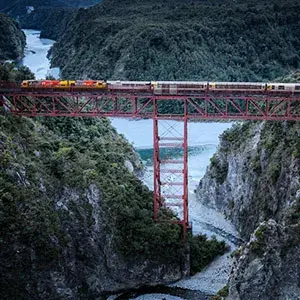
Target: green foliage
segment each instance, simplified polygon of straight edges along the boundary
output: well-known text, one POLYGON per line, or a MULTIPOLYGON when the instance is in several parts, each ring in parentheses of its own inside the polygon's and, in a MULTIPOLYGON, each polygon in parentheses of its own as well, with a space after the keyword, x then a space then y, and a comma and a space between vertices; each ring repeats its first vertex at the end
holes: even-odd
POLYGON ((61 32, 52 52, 54 65, 60 66, 64 77, 77 78, 82 77, 112 79, 151 80, 258 81, 271 80, 297 68, 299 64, 299 56, 297 50, 300 46, 297 13, 300 4, 296 1, 275 2, 279 10, 270 1, 256 2, 251 1, 231 3, 212 1, 189 1, 184 4, 180 0, 166 1, 126 1, 108 0, 88 10, 80 10, 61 32))
POLYGON ((264 225, 261 225, 254 233, 256 239, 253 241, 252 241, 250 246, 251 250, 260 255, 263 253, 264 253, 264 249, 266 244, 265 229, 264 225))
POLYGON ((198 236, 190 237, 190 245, 191 267, 191 274, 195 274, 195 273, 200 271, 213 260, 216 256, 224 254, 227 249, 224 241, 220 242, 214 237, 210 240, 207 239, 206 235, 200 235, 198 236))
POLYGON ((19 82, 23 80, 35 79, 34 78, 34 74, 30 71, 28 67, 24 66, 17 66, 13 63, 0 63, 0 80, 2 80, 12 82, 19 82))
POLYGON ((280 175, 281 170, 281 166, 279 162, 274 162, 269 164, 268 172, 268 176, 273 185, 274 184, 277 182, 277 181, 280 175))
POLYGON ((220 137, 222 141, 222 147, 226 153, 227 152, 234 151, 234 150, 241 149, 245 146, 247 140, 253 136, 253 129, 257 123, 258 122, 252 121, 248 121, 244 122, 235 122, 232 127, 226 130, 222 133, 220 137))
POLYGON ((6 247, 10 248, 17 241, 25 247, 24 252, 28 251, 31 246, 35 250, 36 262, 40 267, 46 267, 47 264, 58 259, 60 255, 60 248, 65 238, 59 223, 58 214, 53 210, 52 203, 52 199, 46 194, 40 193, 40 187, 41 183, 38 174, 38 161, 34 154, 27 148, 27 144, 34 143, 35 139, 30 132, 34 127, 33 123, 28 121, 23 121, 19 118, 8 118, 0 117, 1 138, 0 147, 0 204, 1 248, 6 247), (54 236, 59 239, 60 243, 53 243, 54 236), (7 153, 11 153, 9 159, 5 159, 7 153))
POLYGON ((213 296, 209 299, 214 300, 221 300, 226 298, 229 294, 229 290, 228 285, 225 285, 222 289, 218 291, 216 296, 213 296))
POLYGON ((279 78, 275 81, 280 82, 284 82, 291 83, 296 82, 294 83, 300 82, 300 71, 298 70, 295 71, 289 74, 279 78))
POLYGON ((288 224, 300 224, 300 196, 299 194, 297 198, 296 196, 296 199, 293 204, 288 210, 286 216, 286 220, 288 224))
POLYGON ((215 178, 217 183, 220 184, 224 183, 224 182, 226 179, 228 171, 228 162, 221 160, 215 153, 210 160, 210 169, 212 178, 215 178))
POLYGON ((218 291, 217 295, 221 297, 227 297, 229 293, 229 289, 227 285, 225 285, 222 289, 218 291))
POLYGON ((260 156, 258 155, 254 156, 253 156, 251 160, 251 166, 254 171, 258 174, 262 173, 261 172, 261 167, 260 156))
POLYGON ((25 34, 21 30, 18 24, 13 20, 4 14, 0 13, 0 62, 4 60, 15 60, 20 59, 23 57, 26 41, 25 34))

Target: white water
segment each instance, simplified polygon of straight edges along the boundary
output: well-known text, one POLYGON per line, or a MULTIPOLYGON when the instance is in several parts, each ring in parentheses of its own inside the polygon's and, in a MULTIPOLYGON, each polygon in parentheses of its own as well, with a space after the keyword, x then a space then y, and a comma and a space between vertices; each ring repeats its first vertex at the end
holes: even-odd
POLYGON ((47 75, 53 75, 56 79, 59 75, 59 68, 50 68, 50 63, 47 57, 47 53, 55 42, 55 41, 48 39, 39 39, 40 31, 36 30, 27 29, 23 29, 26 36, 27 44, 25 51, 25 56, 22 62, 23 65, 28 66, 35 75, 36 79, 45 79, 47 75))
MULTIPOLYGON (((189 138, 189 146, 199 146, 199 151, 189 156, 189 206, 190 220, 193 224, 193 234, 205 233, 209 236, 215 235, 219 240, 224 240, 234 248, 234 244, 228 240, 227 235, 238 236, 232 225, 219 213, 200 204, 196 199, 194 192, 193 192, 200 179, 204 174, 210 158, 216 150, 219 142, 218 136, 232 124, 228 123, 190 123, 188 127, 189 138), (216 233, 214 227, 219 234, 221 230, 224 234, 221 235, 216 233)), ((204 270, 191 278, 179 281, 175 285, 180 287, 198 290, 211 294, 215 293, 224 286, 227 282, 231 259, 228 253, 217 259, 204 270)), ((44 39, 39 39, 40 32, 35 30, 24 30, 27 38, 27 46, 23 63, 33 71, 37 79, 42 78, 50 74, 58 76, 59 71, 56 67, 54 71, 50 69, 50 64, 47 58, 47 53, 55 41, 44 39)), ((112 125, 130 141, 137 149, 144 148, 152 148, 153 138, 152 134, 153 130, 153 125, 151 120, 147 120, 131 121, 127 119, 111 119, 112 125)), ((174 300, 180 298, 167 295, 153 295, 141 296, 137 299, 159 299, 174 300)), ((151 188, 153 175, 153 168, 148 166, 144 178, 145 183, 151 188)), ((174 121, 171 125, 180 132, 182 127, 182 123, 174 121)), ((167 127, 172 121, 168 121, 163 126, 167 127)))

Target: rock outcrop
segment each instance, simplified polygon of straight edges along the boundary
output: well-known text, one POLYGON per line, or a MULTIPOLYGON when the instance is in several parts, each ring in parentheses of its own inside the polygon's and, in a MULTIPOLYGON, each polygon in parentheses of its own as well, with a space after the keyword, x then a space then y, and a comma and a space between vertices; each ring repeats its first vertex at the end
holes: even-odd
POLYGON ((299 284, 300 265, 298 261, 300 248, 299 244, 300 212, 300 124, 296 122, 249 122, 242 125, 235 125, 233 129, 226 131, 222 136, 220 146, 197 189, 197 198, 207 205, 223 212, 227 217, 231 219, 246 242, 236 253, 236 257, 229 281, 229 294, 228 299, 234 300, 263 299, 299 299, 300 295, 299 284))
POLYGON ((288 299, 292 300, 296 299, 300 299, 300 288, 299 284, 300 268, 299 256, 300 254, 300 228, 299 224, 287 226, 282 225, 271 219, 263 223, 257 228, 247 244, 237 251, 231 275, 229 281, 229 295, 228 300, 247 299, 254 299, 267 300, 271 299, 282 300, 288 299))
POLYGON ((5 14, 0 14, 0 61, 7 60, 18 60, 23 58, 25 45, 26 45, 26 39, 25 35, 17 23, 5 14))

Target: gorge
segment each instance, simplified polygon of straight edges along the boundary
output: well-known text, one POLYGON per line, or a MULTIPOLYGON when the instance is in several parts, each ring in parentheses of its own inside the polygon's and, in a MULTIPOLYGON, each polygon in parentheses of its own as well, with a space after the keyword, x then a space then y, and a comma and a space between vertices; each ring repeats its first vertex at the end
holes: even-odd
MULTIPOLYGON (((10 296, 16 291, 9 288, 9 283, 19 280, 20 291, 26 290, 25 299, 37 293, 41 299, 51 292, 63 299, 90 298, 145 284, 163 283, 180 278, 181 256, 177 228, 163 229, 150 226, 151 196, 146 187, 140 185, 125 166, 129 160, 137 174, 141 167, 131 145, 103 120, 74 122, 65 120, 48 121, 14 120, 1 117, 1 209, 2 233, 8 250, 1 253, 1 274, 14 270, 1 284, 6 286, 10 296), (123 240, 122 251, 138 254, 138 260, 109 256, 123 240), (37 274, 25 272, 25 278, 20 277, 13 264, 24 270, 37 270, 37 274), (125 242, 134 232, 139 238, 129 247, 125 242), (172 259, 158 245, 165 245, 172 253, 172 259), (33 203, 34 198, 40 198, 41 212, 33 203), (163 256, 158 258, 150 256, 154 248, 163 256), (22 196, 18 198, 14 185, 21 186, 22 196), (106 223, 107 214, 113 218, 114 224, 106 223), (85 145, 92 142, 93 151, 88 152, 85 145), (127 223, 133 215, 139 223, 127 223), (93 259, 98 252, 103 254, 99 261, 93 259), (47 245, 49 251, 41 251, 40 245, 47 245), (33 283, 30 290, 25 285, 25 281, 33 283), (158 239, 150 242, 154 231, 158 239), (120 146, 125 149, 124 155, 119 153, 120 146), (15 233, 14 238, 7 235, 8 231, 15 233), (126 210, 121 210, 117 203, 124 205, 126 210), (102 174, 109 175, 109 180, 104 180, 102 174), (141 197, 132 202, 137 192, 141 197), (35 235, 40 238, 38 243, 33 239, 35 235), (108 199, 111 210, 103 199, 108 199), (72 277, 75 271, 79 274, 76 278, 72 277), (140 247, 145 244, 142 256, 140 247), (49 215, 52 224, 46 222, 49 215), (90 258, 88 252, 96 254, 90 258), (28 246, 25 236, 32 245, 28 246)), ((55 25, 63 31, 50 31, 51 17, 45 25, 42 36, 56 39, 57 43, 51 51, 52 66, 60 67, 62 76, 81 78, 96 77, 118 79, 181 79, 190 80, 299 81, 299 17, 299 3, 292 1, 270 3, 266 1, 256 4, 250 1, 231 3, 189 1, 184 5, 160 1, 144 2, 134 1, 130 4, 124 0, 118 5, 113 1, 105 1, 96 7, 61 13, 56 10, 53 16, 69 15, 55 25)), ((297 261, 299 254, 299 164, 300 135, 298 122, 249 122, 235 125, 224 133, 216 154, 209 158, 216 148, 216 139, 197 143, 198 135, 209 137, 211 129, 224 128, 230 124, 217 123, 196 129, 190 141, 198 147, 198 153, 190 157, 192 174, 190 180, 197 185, 189 187, 192 193, 195 188, 197 199, 191 198, 195 231, 226 237, 228 242, 238 236, 221 214, 234 224, 244 242, 234 253, 232 271, 227 264, 225 278, 213 272, 209 275, 219 281, 214 287, 213 280, 207 280, 208 269, 195 280, 180 282, 176 286, 199 289, 212 296, 225 284, 229 275, 228 285, 218 294, 217 299, 299 299, 299 265, 297 261), (210 160, 210 164, 204 176, 205 167, 210 160)), ((130 122, 118 128, 135 127, 130 122)), ((136 149, 142 154, 152 150, 136 149)), ((145 174, 152 174, 150 165, 145 174)))

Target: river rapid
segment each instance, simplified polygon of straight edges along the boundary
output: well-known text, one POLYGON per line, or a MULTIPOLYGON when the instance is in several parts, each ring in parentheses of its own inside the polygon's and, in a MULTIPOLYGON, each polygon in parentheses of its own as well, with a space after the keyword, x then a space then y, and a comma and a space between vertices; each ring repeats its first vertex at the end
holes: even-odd
POLYGON ((27 45, 25 49, 25 55, 21 63, 26 66, 30 68, 30 69, 35 75, 35 79, 44 79, 50 75, 56 78, 59 77, 59 68, 51 68, 49 59, 47 57, 48 52, 54 43, 55 41, 48 39, 40 39, 40 31, 36 30, 27 29, 23 29, 26 36, 27 45))
MULTIPOLYGON (((190 148, 188 162, 189 174, 189 217, 193 227, 193 234, 205 233, 210 237, 214 235, 220 240, 224 240, 230 246, 232 250, 236 247, 236 242, 238 235, 234 227, 226 220, 222 214, 214 210, 204 206, 196 200, 194 190, 200 179, 203 176, 212 156, 216 151, 219 141, 219 135, 232 125, 231 123, 199 123, 193 122, 188 125, 188 142, 190 148)), ((150 189, 153 187, 153 166, 150 158, 153 150, 153 125, 152 120, 144 120, 132 121, 127 119, 111 118, 111 122, 118 132, 124 135, 140 154, 146 166, 145 176, 141 179, 148 185, 150 189)), ((188 279, 184 279, 169 286, 172 287, 177 287, 190 290, 208 295, 214 294, 226 284, 228 279, 232 260, 228 252, 214 261, 203 271, 195 275, 188 279)), ((27 45, 24 58, 22 64, 28 66, 38 79, 44 78, 48 75, 59 77, 59 68, 51 69, 49 60, 47 56, 48 51, 55 42, 52 40, 39 38, 40 31, 34 30, 22 30, 26 33, 27 45)), ((161 300, 200 299, 200 296, 182 296, 178 297, 173 295, 156 293, 152 294, 147 293, 134 299, 161 300)), ((174 121, 164 121, 168 123, 162 126, 171 126, 180 130, 182 123, 174 121)), ((117 297, 111 297, 108 299, 114 299, 117 297)))

